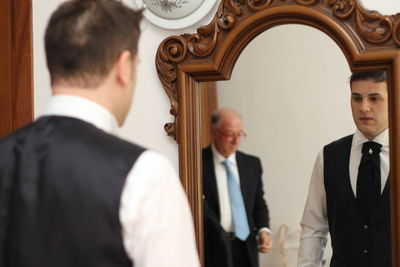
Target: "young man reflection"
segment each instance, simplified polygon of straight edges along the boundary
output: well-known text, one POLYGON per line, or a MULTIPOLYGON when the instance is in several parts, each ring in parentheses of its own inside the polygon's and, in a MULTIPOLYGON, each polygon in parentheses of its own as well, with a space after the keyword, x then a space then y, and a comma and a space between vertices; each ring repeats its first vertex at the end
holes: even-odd
POLYGON ((148 267, 200 267, 194 239, 193 223, 188 203, 177 176, 169 161, 159 154, 116 137, 118 126, 123 125, 131 105, 137 75, 141 12, 134 11, 117 0, 73 0, 62 3, 52 15, 47 28, 45 38, 47 63, 49 68, 53 95, 43 116, 33 123, 0 141, 0 266, 51 267, 119 267, 123 266, 148 267))
POLYGON ((205 267, 258 267, 258 251, 265 253, 271 249, 272 241, 269 229, 269 212, 263 196, 262 169, 260 159, 237 150, 245 134, 242 129, 242 117, 234 111, 229 109, 219 109, 212 114, 212 131, 213 145, 203 150, 203 191, 205 199, 204 203, 205 263, 205 267))
POLYGON ((301 242, 299 251, 298 266, 303 267, 320 266, 329 231, 331 236, 333 253, 330 266, 373 267, 391 267, 390 235, 389 161, 388 124, 388 99, 387 76, 385 71, 355 73, 350 77, 352 114, 357 128, 354 134, 338 140, 324 147, 317 157, 311 179, 308 197, 301 223, 302 227, 301 242))

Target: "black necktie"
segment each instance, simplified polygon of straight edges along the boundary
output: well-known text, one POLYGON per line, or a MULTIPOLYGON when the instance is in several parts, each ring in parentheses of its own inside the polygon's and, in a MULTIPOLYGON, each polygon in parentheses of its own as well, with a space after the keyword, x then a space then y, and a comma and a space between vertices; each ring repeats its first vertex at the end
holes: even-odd
POLYGON ((380 159, 379 154, 381 150, 382 145, 371 141, 363 143, 362 154, 362 158, 359 166, 357 180, 357 188, 356 190, 357 198, 365 214, 369 216, 371 211, 376 204, 380 201, 381 191, 381 182, 380 163, 380 159))

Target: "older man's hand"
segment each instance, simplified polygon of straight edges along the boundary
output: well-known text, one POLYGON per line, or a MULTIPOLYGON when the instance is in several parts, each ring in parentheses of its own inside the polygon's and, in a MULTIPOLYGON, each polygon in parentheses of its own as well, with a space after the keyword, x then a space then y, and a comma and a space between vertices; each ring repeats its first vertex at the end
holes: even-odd
POLYGON ((265 253, 269 252, 272 248, 273 247, 273 243, 271 235, 267 232, 263 231, 258 234, 258 248, 261 253, 265 253))

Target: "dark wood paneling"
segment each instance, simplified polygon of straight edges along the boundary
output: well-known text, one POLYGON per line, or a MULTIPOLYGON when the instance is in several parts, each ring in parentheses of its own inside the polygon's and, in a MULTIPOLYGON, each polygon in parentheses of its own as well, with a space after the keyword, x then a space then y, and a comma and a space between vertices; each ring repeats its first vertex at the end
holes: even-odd
POLYGON ((33 120, 33 72, 32 41, 32 5, 31 0, 18 1, 0 0, 0 97, 0 137, 3 137, 33 120))
POLYGON ((11 2, 6 0, 1 0, 0 3, 0 72, 0 137, 4 136, 12 131, 12 98, 11 94, 12 80, 11 70, 12 46, 11 35, 12 37, 11 10, 11 2))

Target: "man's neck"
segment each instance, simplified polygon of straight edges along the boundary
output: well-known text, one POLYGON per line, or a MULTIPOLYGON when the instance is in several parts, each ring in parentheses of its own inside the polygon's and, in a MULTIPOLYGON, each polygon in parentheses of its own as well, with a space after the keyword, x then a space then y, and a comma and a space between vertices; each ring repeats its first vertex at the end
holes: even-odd
POLYGON ((76 96, 84 98, 89 100, 101 106, 106 109, 116 117, 116 115, 113 111, 111 100, 112 98, 106 94, 105 90, 103 90, 99 87, 100 88, 87 88, 73 87, 53 86, 52 93, 52 95, 65 95, 76 96))

